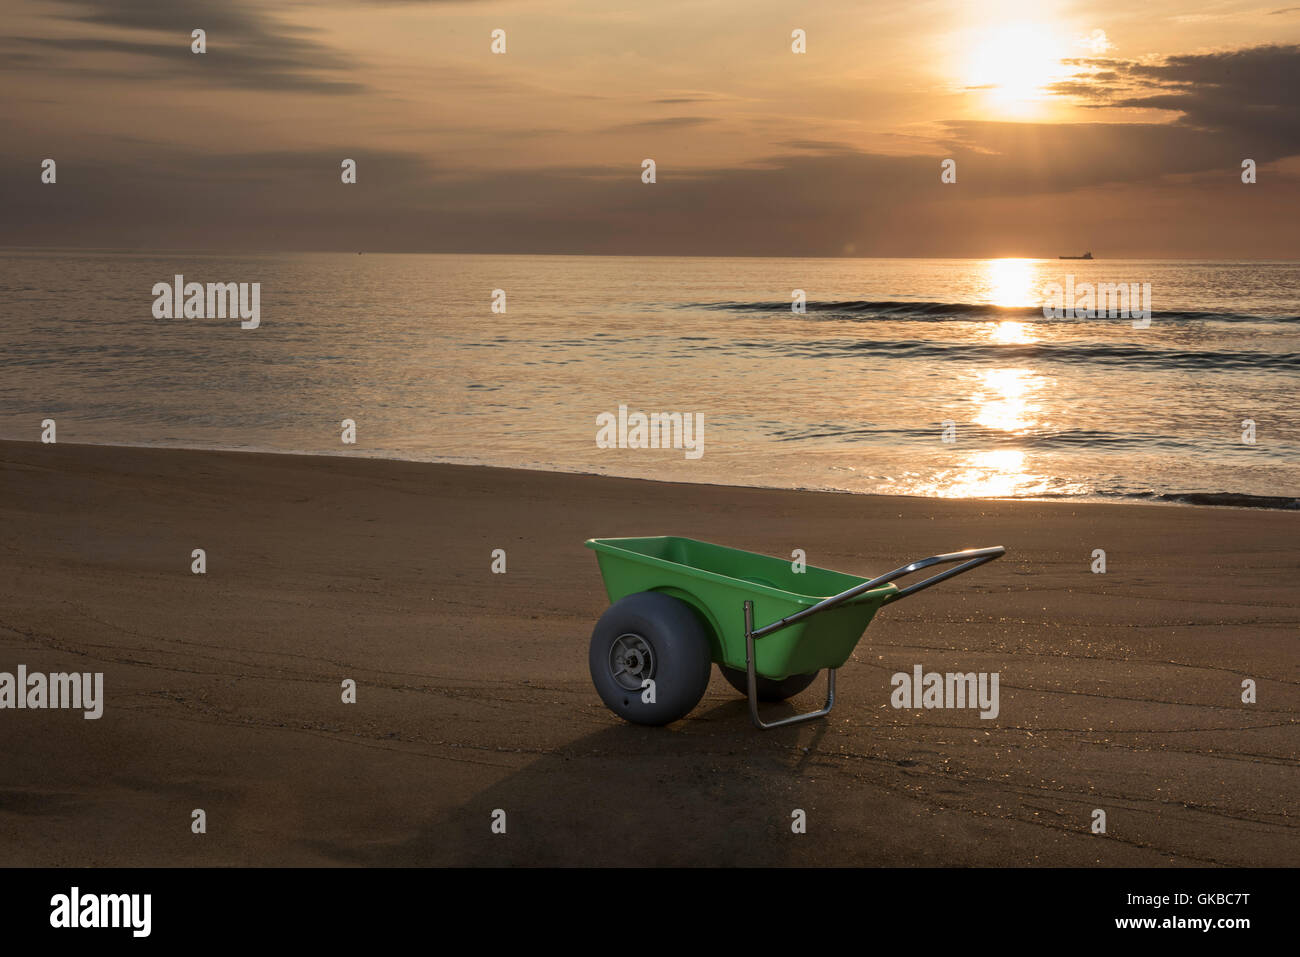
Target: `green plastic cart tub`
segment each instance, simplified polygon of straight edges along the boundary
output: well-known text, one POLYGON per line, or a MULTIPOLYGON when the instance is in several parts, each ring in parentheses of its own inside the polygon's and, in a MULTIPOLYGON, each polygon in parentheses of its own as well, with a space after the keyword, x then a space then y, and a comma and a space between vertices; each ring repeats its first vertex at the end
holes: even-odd
POLYGON ((753 721, 762 729, 827 715, 833 705, 835 671, 847 661, 878 608, 1001 556, 1006 550, 1000 546, 962 551, 918 560, 877 578, 868 579, 810 565, 797 572, 791 562, 680 536, 590 539, 585 546, 594 550, 611 605, 596 627, 590 657, 593 679, 608 707, 636 723, 663 724, 685 715, 702 697, 710 662, 718 664, 729 681, 748 694, 753 721), (778 700, 803 689, 822 668, 828 670, 828 698, 824 709, 772 722, 760 720, 757 700, 778 700), (956 565, 923 581, 900 589, 893 581, 918 570, 940 564, 956 565))

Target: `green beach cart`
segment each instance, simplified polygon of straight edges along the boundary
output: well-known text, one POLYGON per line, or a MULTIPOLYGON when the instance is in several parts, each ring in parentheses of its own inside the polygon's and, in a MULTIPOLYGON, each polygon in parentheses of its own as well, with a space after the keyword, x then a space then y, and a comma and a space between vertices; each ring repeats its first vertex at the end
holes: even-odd
POLYGON ((611 604, 596 624, 588 653, 592 681, 607 707, 630 722, 661 726, 685 716, 702 699, 714 661, 727 681, 748 698, 751 718, 759 729, 788 725, 828 715, 834 704, 836 670, 845 663, 878 609, 1004 555, 1002 545, 922 558, 871 580, 809 565, 798 572, 790 561, 680 537, 654 537, 589 539, 584 545, 594 550, 611 604), (828 671, 826 703, 821 709, 772 721, 762 720, 758 703, 784 700, 807 688, 823 668, 828 671), (937 565, 955 566, 900 589, 894 580, 937 565), (769 623, 755 628, 755 620, 769 623))

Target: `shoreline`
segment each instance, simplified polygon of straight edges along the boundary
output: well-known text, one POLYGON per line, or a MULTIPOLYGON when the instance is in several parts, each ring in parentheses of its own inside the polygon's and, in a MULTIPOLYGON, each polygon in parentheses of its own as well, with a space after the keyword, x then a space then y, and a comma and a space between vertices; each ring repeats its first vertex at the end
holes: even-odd
MULTIPOLYGON (((0 833, 10 866, 361 865, 1288 866, 1300 856, 1300 806, 1294 788, 1300 703, 1295 566, 1300 516, 1254 509, 1136 509, 1117 504, 934 499, 769 490, 358 458, 0 442, 0 671, 104 673, 102 717, 52 710, 0 710, 0 833), (604 708, 588 674, 588 638, 608 602, 586 538, 673 533, 778 557, 805 548, 808 564, 865 576, 929 554, 1001 543, 1007 557, 881 611, 840 673, 835 710, 827 720, 760 732, 716 668, 702 702, 684 719, 662 729, 628 725, 604 708), (1000 709, 991 721, 968 709, 909 710, 891 705, 891 674, 927 671, 1000 673, 1000 709), (807 811, 808 832, 790 840, 791 807, 807 811), (509 814, 509 840, 489 830, 494 809, 509 814), (208 833, 190 833, 192 809, 205 809, 208 833), (1090 833, 1093 810, 1107 811, 1107 834, 1090 833), (1106 574, 1089 572, 1096 548, 1107 551, 1106 574), (356 681, 356 704, 341 702, 341 681, 356 681), (192 573, 193 549, 206 550, 205 574, 192 573), (507 552, 507 573, 492 572, 494 549, 507 552), (1241 701, 1243 679, 1257 684, 1257 702, 1241 701)), ((792 704, 770 705, 772 716, 819 704, 819 684, 792 704)))
MULTIPOLYGON (((279 450, 261 447, 202 446, 196 445, 147 445, 127 443, 84 443, 60 442, 54 444, 75 448, 93 448, 204 452, 332 460, 347 459, 504 470, 520 472, 612 478, 675 485, 686 485, 720 489, 730 488, 858 496, 923 501, 1003 502, 1008 503, 1126 505, 1282 511, 1300 511, 1300 496, 1270 496, 1230 492, 1160 492, 1020 497, 952 497, 878 492, 808 486, 753 485, 710 482, 691 482, 675 479, 592 471, 588 469, 555 467, 534 467, 476 462, 409 458, 391 454, 367 454, 362 450, 336 451, 279 450), (1229 499, 1233 501, 1185 501, 1196 498, 1211 499, 1229 499)), ((0 445, 43 445, 38 441, 0 438, 0 445)))

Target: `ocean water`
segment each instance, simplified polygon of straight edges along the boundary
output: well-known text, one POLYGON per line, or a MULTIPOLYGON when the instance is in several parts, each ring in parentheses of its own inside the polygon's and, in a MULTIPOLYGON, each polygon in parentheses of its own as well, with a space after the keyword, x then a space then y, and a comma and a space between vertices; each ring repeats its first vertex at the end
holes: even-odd
POLYGON ((109 252, 0 250, 0 438, 37 440, 43 418, 55 419, 59 442, 310 452, 576 471, 685 481, 957 497, 1065 497, 1294 506, 1300 491, 1300 425, 1295 410, 1300 371, 1300 263, 1022 260, 866 260, 109 252), (260 282, 260 327, 245 330, 235 318, 153 318, 153 286, 180 273, 190 282, 260 282), (1044 291, 1070 282, 1150 284, 1151 319, 1146 329, 1123 317, 1043 318, 1044 291), (597 416, 627 411, 702 415, 703 450, 598 447, 597 416), (356 445, 341 442, 343 419, 356 421, 356 445), (806 314, 790 309, 795 289, 806 293, 806 314), (505 291, 505 312, 491 310, 496 289, 505 291))

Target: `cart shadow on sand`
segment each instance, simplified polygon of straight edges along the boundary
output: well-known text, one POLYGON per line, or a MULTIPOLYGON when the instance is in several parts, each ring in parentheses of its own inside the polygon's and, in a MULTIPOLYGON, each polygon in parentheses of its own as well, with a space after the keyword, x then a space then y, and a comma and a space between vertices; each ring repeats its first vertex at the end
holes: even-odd
MULTIPOLYGON (((464 833, 468 838, 454 855, 458 863, 532 865, 754 865, 789 863, 794 841, 808 838, 791 832, 791 809, 805 806, 800 791, 828 728, 826 722, 760 735, 750 726, 744 699, 706 705, 675 728, 652 728, 620 723, 578 739, 484 791, 437 826, 439 844, 448 833, 464 833), (493 809, 507 810, 508 834, 493 835, 487 825, 493 809)), ((777 716, 796 714, 797 706, 786 703, 771 706, 777 716)), ((429 846, 433 859, 448 853, 429 846)))
MULTIPOLYGON (((828 723, 818 722, 759 734, 749 723, 745 699, 721 701, 711 697, 687 720, 665 729, 620 722, 559 746, 478 793, 464 805, 432 817, 404 841, 368 848, 317 847, 341 864, 445 866, 580 866, 771 865, 791 862, 795 842, 810 839, 791 830, 793 808, 813 809, 801 785, 814 777, 828 723), (492 833, 491 821, 498 808, 506 812, 506 834, 492 833)), ((797 714, 798 706, 788 702, 766 706, 775 717, 797 714)))

